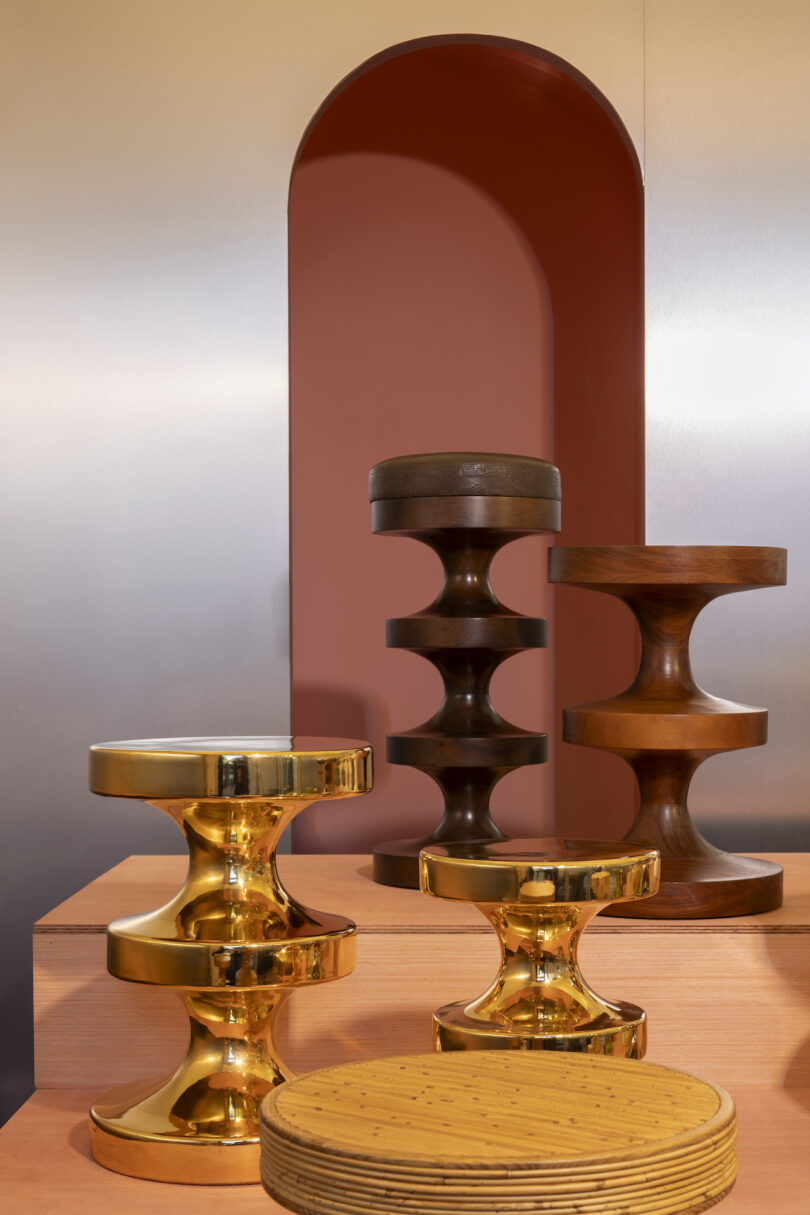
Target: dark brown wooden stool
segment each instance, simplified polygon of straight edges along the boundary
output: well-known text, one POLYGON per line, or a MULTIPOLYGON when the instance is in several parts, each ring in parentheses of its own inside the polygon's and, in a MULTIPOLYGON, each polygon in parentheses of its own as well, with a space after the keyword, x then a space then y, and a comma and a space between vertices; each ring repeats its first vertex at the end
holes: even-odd
POLYGON ((437 666, 445 685, 445 699, 435 716, 414 730, 387 736, 387 757, 390 763, 411 765, 431 776, 441 788, 445 802, 444 818, 434 832, 424 839, 398 840, 378 845, 374 852, 374 878, 382 884, 419 888, 419 851, 425 846, 473 840, 496 841, 505 838, 490 818, 489 799, 496 782, 513 769, 546 760, 546 735, 526 731, 504 720, 490 703, 489 684, 496 667, 510 655, 546 645, 546 620, 514 613, 499 602, 489 584, 490 564, 501 546, 520 537, 560 530, 560 485, 558 469, 544 460, 521 456, 462 452, 410 455, 384 461, 370 470, 369 487, 374 533, 408 536, 428 544, 443 561, 445 583, 432 605, 414 615, 386 621, 386 645, 415 651, 437 666))
POLYGON ((700 610, 714 598, 731 592, 785 584, 786 550, 779 548, 702 546, 613 546, 552 549, 549 554, 549 580, 613 594, 627 604, 638 621, 642 642, 641 666, 632 686, 615 698, 565 709, 562 735, 567 742, 604 749, 622 756, 635 771, 641 794, 641 809, 624 839, 660 850, 662 866, 659 894, 632 907, 614 905, 605 914, 657 918, 699 918, 741 915, 772 910, 782 904, 782 867, 760 859, 732 855, 715 848, 699 835, 690 818, 685 800, 692 775, 701 762, 716 753, 765 744, 767 737, 767 711, 722 700, 703 692, 692 676, 688 647, 691 628, 700 610))

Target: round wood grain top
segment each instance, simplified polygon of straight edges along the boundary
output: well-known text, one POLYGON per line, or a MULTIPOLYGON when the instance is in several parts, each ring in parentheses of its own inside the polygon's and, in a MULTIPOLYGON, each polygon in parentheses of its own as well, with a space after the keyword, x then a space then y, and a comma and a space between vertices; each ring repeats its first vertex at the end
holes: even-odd
POLYGON ((486 1052, 453 1052, 370 1060, 333 1067, 295 1079, 273 1091, 263 1103, 261 1115, 264 1132, 296 1145, 374 1164, 441 1168, 480 1172, 504 1166, 534 1170, 555 1161, 557 1169, 615 1162, 625 1166, 654 1152, 670 1154, 719 1135, 734 1122, 734 1107, 729 1096, 722 1090, 687 1073, 654 1064, 597 1056, 486 1052))
POLYGON ((372 468, 369 475, 369 501, 403 498, 471 496, 533 498, 561 500, 559 469, 547 461, 525 456, 494 453, 459 452, 419 453, 383 460, 372 468))
POLYGON ((659 1066, 605 1056, 488 1051, 466 1051, 385 1059, 345 1065, 306 1076, 278 1088, 263 1102, 260 1127, 262 1184, 276 1200, 306 1215, 480 1215, 525 1213, 615 1215, 688 1215, 714 1205, 730 1189, 736 1174, 736 1115, 728 1094, 689 1075, 659 1066))
POLYGON ((631 586, 694 586, 738 589, 782 585, 786 582, 787 554, 785 548, 745 546, 689 546, 611 546, 557 547, 549 550, 548 575, 551 582, 597 587, 606 590, 631 586))

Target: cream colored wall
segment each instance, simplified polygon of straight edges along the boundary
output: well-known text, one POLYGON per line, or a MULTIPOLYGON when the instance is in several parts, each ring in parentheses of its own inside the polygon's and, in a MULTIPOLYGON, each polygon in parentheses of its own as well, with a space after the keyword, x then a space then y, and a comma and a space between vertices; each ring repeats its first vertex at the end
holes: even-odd
POLYGON ((273 5, 275 41, 270 67, 278 97, 284 97, 285 146, 289 153, 297 147, 298 135, 330 90, 364 61, 398 43, 435 35, 472 34, 509 38, 539 46, 571 62, 601 89, 619 112, 643 160, 643 0, 509 0, 495 4, 487 0, 410 0, 407 4, 379 2, 374 0, 287 0, 273 5))

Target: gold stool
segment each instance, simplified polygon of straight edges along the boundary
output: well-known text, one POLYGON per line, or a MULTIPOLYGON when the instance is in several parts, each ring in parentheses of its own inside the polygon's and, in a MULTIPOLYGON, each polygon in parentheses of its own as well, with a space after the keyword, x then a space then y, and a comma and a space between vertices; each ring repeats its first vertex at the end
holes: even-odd
POLYGON ((434 846, 421 851, 421 889, 431 896, 475 903, 497 931, 502 951, 502 969, 486 993, 471 1004, 458 1003, 444 1006, 434 1014, 434 1044, 437 1050, 518 1049, 560 1050, 642 1058, 646 1049, 646 1012, 632 1004, 606 1002, 588 987, 578 967, 577 948, 582 929, 608 903, 654 895, 659 884, 659 854, 653 849, 588 840, 526 839, 477 844, 434 846))
POLYGON ((115 921, 108 928, 108 969, 116 978, 178 989, 190 1018, 190 1040, 186 1057, 171 1076, 121 1087, 102 1096, 90 1109, 91 1146, 95 1160, 114 1171, 152 1180, 205 1184, 258 1182, 259 1178, 259 1107, 265 1095, 289 1076, 273 1046, 273 1022, 292 988, 344 977, 354 969, 356 926, 349 920, 302 907, 282 888, 274 856, 282 832, 297 812, 315 801, 356 796, 372 788, 371 747, 346 740, 276 738, 171 739, 108 743, 90 748, 90 788, 98 794, 143 799, 168 813, 185 832, 191 858, 185 886, 168 904, 154 912, 115 921))

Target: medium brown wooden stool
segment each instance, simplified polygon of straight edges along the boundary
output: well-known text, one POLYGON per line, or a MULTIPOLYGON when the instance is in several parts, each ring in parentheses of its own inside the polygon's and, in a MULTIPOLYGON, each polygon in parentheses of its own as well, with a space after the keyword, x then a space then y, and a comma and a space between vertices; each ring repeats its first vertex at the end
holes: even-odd
POLYGON ((783 585, 786 579, 786 550, 779 548, 710 546, 617 546, 552 549, 549 554, 549 580, 613 595, 626 603, 638 621, 642 643, 641 665, 635 680, 626 691, 611 699, 565 708, 562 737, 569 742, 611 751, 627 760, 637 777, 642 807, 624 839, 661 850, 662 866, 660 893, 637 908, 611 907, 606 914, 662 918, 697 918, 742 915, 773 910, 782 903, 782 867, 769 861, 726 853, 707 842, 695 828, 687 807, 687 793, 694 771, 706 758, 722 752, 765 744, 767 737, 767 710, 716 698, 703 691, 693 678, 689 657, 689 637, 698 612, 715 598, 737 591, 783 585))

